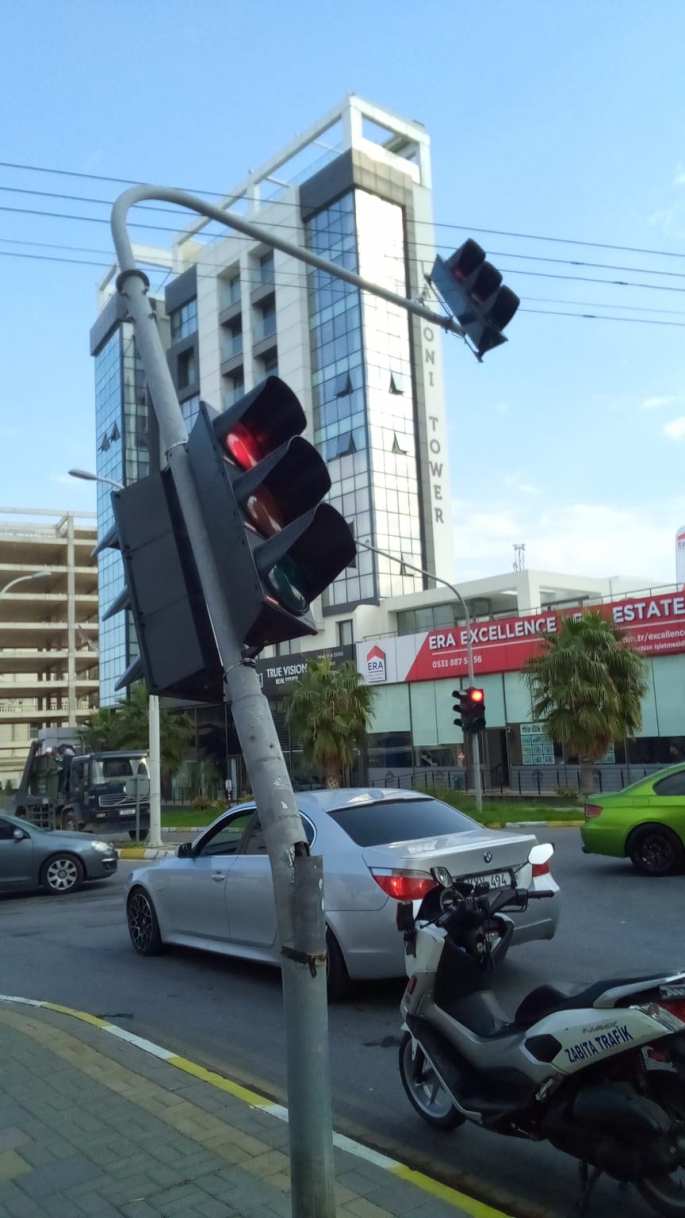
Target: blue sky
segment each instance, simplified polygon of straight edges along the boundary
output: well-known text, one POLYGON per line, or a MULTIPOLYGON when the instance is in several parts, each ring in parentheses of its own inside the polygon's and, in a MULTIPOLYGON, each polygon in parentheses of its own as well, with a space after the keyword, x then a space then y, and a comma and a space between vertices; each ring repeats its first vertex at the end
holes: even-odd
MULTIPOLYGON (((2 161, 217 191, 227 189, 350 91, 423 122, 431 135, 436 219, 437 239, 444 252, 475 235, 524 301, 509 330, 510 342, 478 364, 457 339, 444 341, 458 578, 498 573, 512 566, 514 542, 525 542, 528 566, 598 575, 635 574, 666 582, 674 577, 674 530, 685 521, 685 92, 682 87, 685 6, 678 0, 495 0, 486 6, 469 0, 315 3, 148 0, 24 0, 3 6, 2 161), (481 229, 647 249, 642 253, 484 233, 481 229), (641 319, 631 322, 538 315, 523 308, 641 319), (587 282, 531 275, 533 271, 606 281, 587 282), (568 265, 574 261, 627 269, 568 265)), ((115 184, 0 167, 0 269, 2 273, 0 432, 3 505, 86 509, 95 506, 91 488, 65 477, 69 466, 94 466, 93 369, 88 348, 99 268, 45 261, 45 257, 108 262, 108 206, 81 199, 112 200, 115 184), (93 218, 70 220, 27 215, 28 208, 93 218), (71 200, 16 193, 19 189, 79 196, 71 200)))

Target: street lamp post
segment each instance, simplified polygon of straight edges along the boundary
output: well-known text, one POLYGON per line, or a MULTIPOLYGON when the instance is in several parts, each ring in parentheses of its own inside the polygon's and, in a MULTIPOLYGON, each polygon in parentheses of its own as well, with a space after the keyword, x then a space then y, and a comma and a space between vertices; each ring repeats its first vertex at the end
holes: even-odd
POLYGON ((55 574, 50 570, 45 569, 28 575, 21 576, 11 581, 0 590, 0 597, 2 597, 12 588, 18 584, 23 582, 27 582, 51 576, 55 574))
MULTIPOLYGON (((160 716, 158 695, 149 694, 148 720, 149 724, 149 765, 150 769, 149 812, 150 821, 148 843, 153 849, 162 847, 161 830, 161 784, 160 761, 160 716)), ((69 469, 69 475, 82 480, 98 482, 108 485, 117 490, 124 490, 123 484, 114 479, 81 469, 69 469)), ((136 824, 136 838, 139 839, 138 824, 136 824)), ((136 792, 138 789, 138 778, 136 774, 136 792)))
MULTIPOLYGON (((462 607, 467 635, 466 645, 468 673, 471 686, 475 685, 475 677, 473 651, 470 624, 470 616, 465 602, 459 590, 452 584, 433 573, 409 562, 401 556, 388 552, 356 538, 356 544, 363 548, 388 558, 407 568, 422 574, 451 590, 462 607)), ((477 733, 472 733, 472 741, 474 772, 474 789, 477 811, 482 812, 482 779, 480 767, 480 752, 479 741, 477 733)))

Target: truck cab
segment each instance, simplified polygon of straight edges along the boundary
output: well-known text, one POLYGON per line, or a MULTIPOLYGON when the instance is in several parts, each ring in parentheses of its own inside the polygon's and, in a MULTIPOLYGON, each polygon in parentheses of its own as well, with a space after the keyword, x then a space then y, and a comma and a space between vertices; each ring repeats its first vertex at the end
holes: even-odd
POLYGON ((15 814, 47 829, 82 830, 118 836, 144 837, 149 829, 149 754, 143 750, 85 752, 77 736, 67 737, 61 729, 43 729, 32 743, 14 805, 15 814))

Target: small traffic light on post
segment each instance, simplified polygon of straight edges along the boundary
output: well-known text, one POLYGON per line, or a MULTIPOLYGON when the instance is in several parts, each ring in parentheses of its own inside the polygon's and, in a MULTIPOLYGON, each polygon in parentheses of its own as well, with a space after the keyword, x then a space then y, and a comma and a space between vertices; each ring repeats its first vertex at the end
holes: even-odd
POLYGON ((454 720, 455 725, 461 727, 465 735, 470 733, 475 734, 484 730, 486 725, 485 714, 485 699, 483 690, 472 687, 465 690, 455 690, 451 692, 456 701, 452 709, 459 714, 454 720))
POLYGON ((507 341, 502 332, 513 317, 520 304, 520 299, 512 290, 502 284, 502 274, 485 257, 485 251, 472 239, 468 239, 448 260, 438 256, 428 278, 438 293, 448 310, 463 328, 474 348, 479 360, 491 349, 507 341))
POLYGON ((315 448, 301 436, 307 423, 301 404, 285 383, 271 376, 222 414, 203 402, 188 442, 188 452, 207 531, 207 536, 218 568, 226 573, 226 598, 239 642, 248 654, 256 654, 265 645, 317 633, 309 606, 355 557, 356 547, 350 527, 332 506, 321 501, 332 485, 325 462, 315 448))

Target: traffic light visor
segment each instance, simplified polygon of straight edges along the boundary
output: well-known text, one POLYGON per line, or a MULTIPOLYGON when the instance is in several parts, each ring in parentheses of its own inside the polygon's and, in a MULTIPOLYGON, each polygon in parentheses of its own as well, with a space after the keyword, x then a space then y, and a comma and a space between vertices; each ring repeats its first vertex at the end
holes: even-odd
POLYGON ((306 418, 299 400, 289 387, 278 377, 270 376, 232 406, 214 417, 213 424, 216 435, 227 455, 242 469, 250 469, 293 436, 301 434, 306 428, 306 418))
POLYGON ((457 280, 464 280, 468 278, 482 265, 485 259, 485 252, 475 240, 469 239, 448 259, 448 264, 453 275, 457 280))

